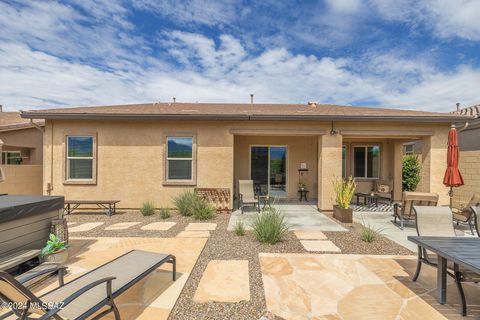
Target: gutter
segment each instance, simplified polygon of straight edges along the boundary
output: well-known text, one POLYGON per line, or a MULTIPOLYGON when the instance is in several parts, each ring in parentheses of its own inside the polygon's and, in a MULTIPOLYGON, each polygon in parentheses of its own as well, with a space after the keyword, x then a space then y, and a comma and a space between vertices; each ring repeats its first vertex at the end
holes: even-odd
POLYGON ((45 132, 45 128, 41 126, 34 122, 32 118, 30 118, 30 121, 31 125, 43 133, 45 132))
POLYGON ((69 119, 92 120, 191 120, 195 120, 250 121, 344 121, 348 122, 355 121, 397 122, 402 121, 416 122, 449 123, 459 121, 472 120, 472 116, 403 116, 368 116, 364 115, 354 116, 308 115, 263 115, 241 114, 231 114, 227 115, 223 114, 135 114, 87 113, 60 113, 22 112, 20 117, 31 119, 69 119))

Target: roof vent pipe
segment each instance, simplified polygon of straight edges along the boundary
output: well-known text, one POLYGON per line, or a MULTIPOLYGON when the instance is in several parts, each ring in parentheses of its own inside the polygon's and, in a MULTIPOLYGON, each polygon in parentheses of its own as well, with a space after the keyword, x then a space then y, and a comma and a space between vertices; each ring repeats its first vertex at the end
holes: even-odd
POLYGON ((456 104, 457 112, 460 111, 460 104, 458 101, 456 104))
POLYGON ((173 102, 175 105, 176 99, 176 97, 173 97, 173 102))
POLYGON ((3 105, 0 105, 0 112, 3 112, 3 105))
POLYGON ((254 94, 250 94, 251 102, 252 105, 253 103, 254 94))
POLYGON ((312 101, 308 101, 308 105, 309 107, 313 107, 313 108, 317 107, 317 102, 312 101))

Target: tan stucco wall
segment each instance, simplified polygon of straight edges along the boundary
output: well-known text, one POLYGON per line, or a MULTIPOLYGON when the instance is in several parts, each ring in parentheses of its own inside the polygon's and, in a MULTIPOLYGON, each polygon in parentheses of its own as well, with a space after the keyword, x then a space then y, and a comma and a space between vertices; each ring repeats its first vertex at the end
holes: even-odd
MULTIPOLYGON (((186 188, 181 186, 163 186, 164 158, 163 144, 166 135, 174 133, 195 134, 197 141, 197 187, 233 188, 235 180, 248 174, 248 144, 284 144, 283 139, 291 146, 289 152, 289 196, 295 197, 299 162, 307 161, 312 188, 317 188, 317 200, 321 209, 332 210, 333 198, 332 179, 341 176, 341 150, 343 142, 380 141, 385 144, 382 153, 381 177, 394 178, 395 151, 394 142, 410 141, 415 132, 431 132, 435 136, 426 138, 423 176, 427 181, 425 189, 440 193, 443 201, 447 191, 440 182, 447 163, 443 160, 446 156, 446 139, 450 124, 380 123, 334 123, 335 129, 341 132, 335 136, 330 135, 331 126, 330 122, 233 122, 143 121, 86 121, 48 120, 46 125, 44 155, 44 191, 49 181, 53 183, 53 194, 65 195, 67 199, 121 199, 120 208, 140 207, 143 201, 152 200, 159 206, 172 206, 171 199, 186 188), (93 133, 97 135, 98 152, 97 185, 64 185, 64 151, 65 135, 93 133), (324 135, 318 133, 298 135, 298 130, 324 131, 324 135), (259 134, 238 134, 239 130, 259 130, 259 134), (315 186, 315 175, 320 183, 315 186), (316 169, 315 162, 320 165, 316 169)), ((315 198, 311 192, 310 198, 315 198)))
POLYGON ((26 129, 5 131, 0 131, 0 138, 3 142, 3 151, 22 151, 22 157, 26 156, 23 161, 23 164, 42 165, 43 143, 43 135, 41 131, 35 128, 30 128, 26 129))
POLYGON ((480 193, 480 150, 476 150, 474 151, 461 151, 460 154, 459 168, 461 173, 464 180, 465 185, 458 188, 454 188, 454 202, 456 206, 463 204, 468 203, 471 198, 473 193, 480 193))
POLYGON ((42 195, 42 165, 2 165, 2 168, 6 177, 4 181, 0 183, 0 193, 28 195, 42 195))
POLYGON ((301 163, 307 163, 308 172, 305 175, 305 179, 309 193, 309 199, 317 199, 317 149, 318 145, 316 136, 292 136, 288 137, 284 136, 235 136, 234 144, 235 146, 234 156, 235 162, 234 171, 235 169, 234 177, 235 181, 242 179, 250 179, 250 146, 255 145, 268 145, 287 146, 287 199, 294 199, 298 198, 298 188, 299 176, 298 171, 301 163))

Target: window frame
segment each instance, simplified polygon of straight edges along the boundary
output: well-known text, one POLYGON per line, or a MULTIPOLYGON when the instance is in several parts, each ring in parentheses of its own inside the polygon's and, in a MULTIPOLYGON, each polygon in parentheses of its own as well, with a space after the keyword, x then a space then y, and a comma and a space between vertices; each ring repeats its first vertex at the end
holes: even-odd
POLYGON ((411 144, 407 143, 408 144, 404 144, 404 155, 413 155, 415 152, 414 144, 412 142, 411 144), (409 151, 406 149, 409 147, 411 147, 411 150, 409 151))
POLYGON ((189 186, 196 186, 196 169, 197 165, 196 152, 196 135, 191 133, 168 133, 164 135, 164 144, 163 142, 164 150, 164 164, 163 181, 163 185, 189 186), (168 142, 169 138, 192 138, 192 153, 191 158, 168 158, 168 142), (169 171, 169 160, 191 161, 191 179, 169 179, 168 173, 169 171))
POLYGON ((352 175, 355 179, 376 180, 380 179, 381 171, 381 144, 360 144, 356 145, 352 145, 352 166, 351 170, 353 174, 352 175), (368 148, 371 147, 378 147, 379 152, 378 157, 378 175, 375 177, 367 177, 368 167, 367 163, 368 161, 368 148), (365 156, 364 160, 365 162, 364 175, 362 176, 355 176, 355 148, 364 148, 365 152, 365 156))
POLYGON ((4 165, 21 165, 21 162, 20 164, 14 163, 16 164, 9 164, 8 161, 8 154, 12 153, 17 153, 19 154, 19 158, 22 159, 22 152, 19 150, 4 150, 3 152, 2 150, 2 155, 1 164, 4 165), (4 163, 4 155, 5 153, 5 157, 6 163, 4 163))
POLYGON ((86 184, 88 185, 97 184, 97 134, 83 133, 69 133, 65 135, 64 146, 64 157, 63 165, 64 179, 63 184, 86 184), (72 157, 68 155, 68 151, 69 147, 68 142, 69 137, 87 137, 92 138, 92 157, 72 157), (92 160, 92 178, 81 179, 75 178, 70 178, 69 174, 70 164, 71 159, 79 159, 92 160))

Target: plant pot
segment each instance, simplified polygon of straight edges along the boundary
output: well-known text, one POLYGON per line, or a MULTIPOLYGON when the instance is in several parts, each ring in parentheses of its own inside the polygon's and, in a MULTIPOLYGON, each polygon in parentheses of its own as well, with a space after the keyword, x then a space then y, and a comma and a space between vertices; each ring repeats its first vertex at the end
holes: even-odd
POLYGON ((353 221, 353 217, 352 219, 353 213, 353 209, 351 208, 346 209, 344 208, 339 207, 336 205, 334 205, 333 210, 333 217, 343 223, 352 223, 353 221))
POLYGON ((59 251, 48 255, 43 257, 43 261, 46 262, 56 263, 64 265, 68 259, 68 250, 66 249, 59 251))

